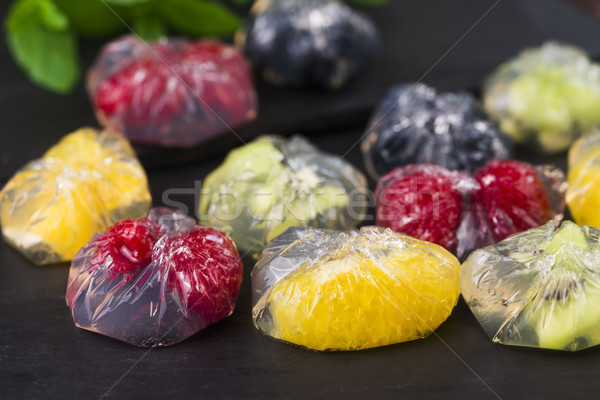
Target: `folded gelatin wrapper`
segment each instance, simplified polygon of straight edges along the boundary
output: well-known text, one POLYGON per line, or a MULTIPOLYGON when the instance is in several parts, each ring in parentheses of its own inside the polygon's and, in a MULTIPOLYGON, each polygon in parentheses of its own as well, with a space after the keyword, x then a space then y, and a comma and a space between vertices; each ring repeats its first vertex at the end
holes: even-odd
POLYGON ((411 164, 420 164, 424 163, 440 165, 448 169, 472 172, 484 166, 489 160, 511 158, 513 151, 512 141, 489 118, 471 94, 464 92, 439 93, 433 88, 421 83, 399 85, 390 89, 374 113, 368 125, 366 134, 362 140, 361 147, 368 173, 376 180, 395 168, 411 164))
POLYGON ((242 55, 233 47, 214 40, 189 41, 182 39, 164 39, 148 44, 131 35, 126 35, 105 46, 87 75, 87 88, 99 121, 103 126, 126 134, 133 143, 174 147, 189 147, 205 142, 255 118, 257 114, 258 104, 250 69, 242 55))
POLYGON ((426 337, 448 318, 457 302, 459 294, 459 261, 440 246, 376 227, 366 227, 346 233, 305 227, 293 227, 270 242, 252 272, 253 320, 256 327, 266 335, 314 350, 322 351, 367 349, 426 337))
POLYGON ((236 41, 263 79, 275 85, 292 87, 315 86, 331 89, 338 89, 365 70, 367 65, 377 53, 379 46, 379 39, 375 26, 367 16, 336 0, 256 0, 244 28, 236 34, 236 41))
POLYGON ((145 214, 152 204, 145 173, 127 140, 120 135, 106 131, 100 132, 90 128, 83 128, 66 136, 42 157, 27 164, 12 177, 0 193, 0 222, 5 240, 38 265, 71 260, 76 253, 94 234, 103 230, 122 218, 136 218, 145 214))
POLYGON ((600 123, 600 66, 592 62, 584 51, 576 47, 553 42, 548 42, 538 48, 526 49, 516 57, 499 66, 485 81, 482 94, 485 109, 515 141, 541 154, 556 154, 566 150, 575 139, 600 123))
POLYGON ((263 136, 248 144, 231 151, 221 166, 207 176, 203 184, 199 210, 201 223, 221 228, 232 237, 243 254, 248 253, 257 257, 268 241, 292 226, 309 226, 345 230, 352 228, 362 220, 366 211, 366 179, 359 171, 339 157, 323 153, 299 135, 289 139, 274 136, 263 136))
POLYGON ((564 194, 566 189, 565 177, 560 169, 549 166, 535 166, 512 160, 492 160, 472 176, 466 172, 450 171, 440 166, 428 164, 411 165, 393 170, 381 179, 375 192, 377 225, 381 226, 441 245, 463 260, 474 250, 497 242, 512 234, 541 225, 552 219, 556 221, 562 220, 565 204, 564 194))
POLYGON ((70 270, 66 296, 66 301, 71 310, 74 321, 78 327, 102 334, 134 345, 148 347, 172 345, 185 339, 212 324, 228 316, 233 312, 243 277, 243 265, 233 242, 225 233, 214 228, 197 225, 194 220, 177 211, 162 207, 152 209, 145 218, 122 220, 103 233, 98 234, 82 248, 73 260, 70 270))
POLYGON ((569 153, 569 157, 568 188, 566 194, 566 201, 574 220, 579 224, 590 225, 596 227, 600 227, 600 130, 596 128, 594 132, 577 140, 571 147, 569 153))
POLYGON ((493 341, 501 344, 571 351, 576 351, 600 344, 600 231, 590 226, 579 226, 566 220, 558 230, 553 222, 512 236, 497 244, 475 251, 461 267, 461 289, 462 295, 483 328, 493 341))

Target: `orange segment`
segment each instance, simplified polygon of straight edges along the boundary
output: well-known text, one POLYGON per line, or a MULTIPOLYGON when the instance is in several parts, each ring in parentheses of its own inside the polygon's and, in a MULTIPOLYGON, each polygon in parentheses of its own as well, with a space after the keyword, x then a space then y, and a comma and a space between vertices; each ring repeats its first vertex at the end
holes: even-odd
POLYGON ((40 159, 28 164, 9 181, 0 194, 0 219, 5 238, 35 262, 41 264, 70 260, 83 245, 96 233, 104 230, 118 220, 124 218, 136 218, 145 214, 151 201, 145 174, 126 140, 120 136, 106 132, 98 133, 94 129, 84 128, 66 136, 40 159))
MULTIPOLYGON (((267 301, 268 313, 273 317, 273 336, 286 341, 317 350, 359 350, 426 337, 447 319, 458 300, 460 264, 454 256, 439 246, 406 237, 411 243, 407 248, 373 251, 387 254, 380 258, 366 257, 360 253, 350 253, 321 262, 310 267, 305 266, 276 283, 272 288, 267 301)), ((366 239, 362 246, 369 246, 366 239)))

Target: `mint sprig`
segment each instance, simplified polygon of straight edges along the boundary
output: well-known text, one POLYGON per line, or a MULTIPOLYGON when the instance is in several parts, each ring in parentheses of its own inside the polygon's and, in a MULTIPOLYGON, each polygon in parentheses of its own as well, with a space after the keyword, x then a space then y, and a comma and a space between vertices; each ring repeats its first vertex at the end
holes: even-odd
POLYGON ((58 93, 67 93, 76 85, 81 74, 77 42, 77 35, 96 36, 111 36, 118 32, 127 32, 126 25, 132 27, 136 34, 147 40, 155 40, 171 31, 193 37, 204 36, 231 37, 241 22, 241 18, 217 1, 195 0, 17 0, 13 4, 5 21, 6 36, 11 55, 32 81, 41 86, 58 93))
POLYGON ((12 6, 5 25, 7 33, 7 40, 9 48, 18 65, 25 71, 30 79, 41 86, 60 93, 68 92, 76 83, 80 74, 80 68, 76 45, 76 37, 70 29, 69 22, 67 18, 51 0, 19 0, 12 6))

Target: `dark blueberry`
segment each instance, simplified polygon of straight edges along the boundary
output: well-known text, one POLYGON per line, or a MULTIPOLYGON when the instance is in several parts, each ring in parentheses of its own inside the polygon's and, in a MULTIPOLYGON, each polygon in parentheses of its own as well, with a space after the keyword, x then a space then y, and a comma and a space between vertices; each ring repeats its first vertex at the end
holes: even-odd
POLYGON ((391 89, 380 104, 370 122, 362 146, 366 164, 370 174, 376 179, 395 168, 411 164, 431 163, 440 165, 451 170, 462 170, 472 172, 486 165, 490 159, 511 158, 513 149, 511 140, 492 122, 470 94, 462 92, 438 94, 435 89, 423 84, 404 84, 391 89))
POLYGON ((282 86, 319 86, 331 89, 339 88, 362 71, 375 54, 379 46, 379 38, 373 23, 364 15, 353 11, 350 7, 333 0, 259 0, 255 4, 242 32, 237 38, 246 55, 261 76, 268 82, 282 86))

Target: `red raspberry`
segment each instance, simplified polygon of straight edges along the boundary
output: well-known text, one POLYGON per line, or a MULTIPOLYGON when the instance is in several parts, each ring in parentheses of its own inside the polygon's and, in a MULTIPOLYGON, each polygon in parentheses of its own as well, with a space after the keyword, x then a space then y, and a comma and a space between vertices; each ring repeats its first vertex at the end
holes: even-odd
POLYGON ((168 66, 149 59, 141 59, 130 64, 118 73, 99 83, 94 101, 97 108, 110 118, 114 115, 127 116, 127 126, 137 128, 150 121, 159 125, 164 124, 184 111, 187 101, 194 103, 193 94, 188 94, 186 86, 175 76, 179 68, 173 66, 171 71, 168 66))
POLYGON ((123 74, 121 75, 113 76, 100 83, 97 94, 94 100, 96 107, 109 115, 122 112, 124 106, 131 101, 131 95, 132 91, 130 86, 131 79, 126 79, 123 74))
POLYGON ((554 214, 548 196, 548 192, 532 166, 517 161, 501 160, 492 160, 487 166, 479 170, 476 174, 476 178, 480 186, 479 190, 475 191, 472 196, 473 201, 482 204, 490 222, 495 240, 500 241, 512 234, 526 230, 541 225, 554 218, 554 214))
POLYGON ((456 250, 457 242, 456 232, 458 228, 463 208, 462 194, 457 187, 457 183, 464 178, 461 173, 451 172, 437 165, 421 164, 423 165, 411 165, 393 170, 382 178, 376 190, 377 205, 376 214, 377 225, 390 228, 395 231, 404 233, 417 238, 438 244, 453 252, 456 250))
POLYGON ((114 272, 132 272, 142 267, 147 266, 150 262, 154 245, 158 227, 144 218, 139 220, 133 220, 129 219, 118 222, 94 241, 97 247, 97 255, 94 257, 93 264, 105 264, 107 268, 114 272))
POLYGON ((206 324, 211 324, 229 315, 233 309, 239 292, 243 276, 243 266, 234 244, 228 236, 221 231, 210 227, 199 226, 193 230, 182 235, 173 237, 167 237, 156 246, 154 256, 158 263, 168 268, 168 287, 177 290, 187 308, 203 316, 206 324))
POLYGON ((190 232, 171 236, 165 235, 157 241, 160 227, 146 218, 138 220, 124 220, 117 223, 100 237, 96 239, 97 253, 93 261, 96 265, 106 265, 109 270, 120 273, 132 272, 149 265, 152 261, 168 271, 168 285, 171 290, 177 290, 188 308, 202 313, 209 325, 229 315, 237 298, 243 275, 243 267, 235 246, 230 238, 223 232, 210 227, 199 226, 190 232))
POLYGON ((69 275, 66 298, 76 324, 80 327, 91 330, 140 346, 170 345, 181 341, 232 313, 239 293, 243 276, 243 266, 233 241, 223 232, 213 228, 196 225, 194 220, 177 211, 163 207, 151 209, 146 218, 121 221, 83 247, 73 260, 69 275))
POLYGON ((143 143, 185 146, 196 144, 217 133, 227 130, 226 124, 234 126, 254 118, 256 111, 256 99, 250 70, 240 53, 232 47, 210 40, 191 42, 180 40, 164 40, 149 45, 127 36, 107 46, 88 75, 88 84, 97 113, 102 124, 125 133, 134 141, 143 143))

